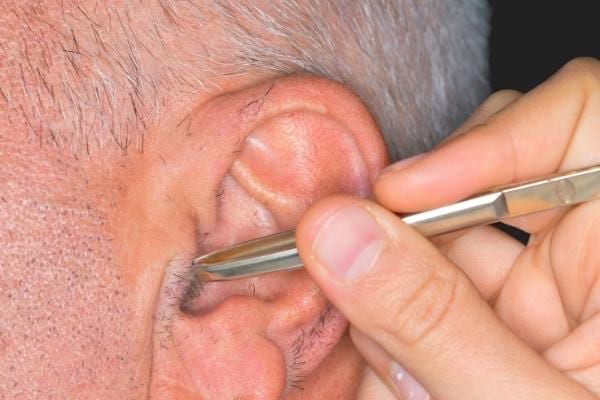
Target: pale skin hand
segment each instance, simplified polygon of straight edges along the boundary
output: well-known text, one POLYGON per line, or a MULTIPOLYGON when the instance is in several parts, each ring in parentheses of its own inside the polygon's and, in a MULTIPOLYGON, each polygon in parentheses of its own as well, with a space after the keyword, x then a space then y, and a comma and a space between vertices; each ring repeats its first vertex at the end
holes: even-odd
MULTIPOLYGON (((387 211, 411 212, 455 201, 490 187, 600 163, 600 63, 595 60, 575 60, 539 87, 524 95, 514 92, 500 92, 486 101, 452 137, 426 156, 388 169, 379 177, 374 190, 381 207, 368 201, 341 196, 326 199, 310 209, 298 226, 297 242, 308 271, 330 299, 350 320, 353 341, 377 374, 398 398, 424 399, 429 395, 414 384, 417 380, 435 399, 541 399, 594 399, 600 392, 600 215, 600 201, 594 201, 565 210, 546 212, 510 222, 532 234, 527 247, 491 227, 481 227, 428 241, 387 211), (357 250, 360 244, 371 243, 370 250, 348 257, 342 257, 343 242, 357 250), (405 369, 389 371, 392 359, 405 369), (394 388, 393 375, 402 379, 394 388), (340 228, 336 215, 346 224, 340 228), (377 221, 372 229, 367 226, 370 221, 377 221), (335 272, 334 265, 347 272, 335 272)), ((372 375, 368 375, 364 398, 393 398, 389 391, 372 375)))

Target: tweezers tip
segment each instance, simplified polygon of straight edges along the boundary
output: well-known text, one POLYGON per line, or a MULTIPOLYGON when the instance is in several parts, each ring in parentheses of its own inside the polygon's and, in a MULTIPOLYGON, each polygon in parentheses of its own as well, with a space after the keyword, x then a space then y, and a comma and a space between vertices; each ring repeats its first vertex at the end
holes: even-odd
POLYGON ((200 256, 195 258, 192 262, 192 269, 193 273, 197 280, 205 282, 215 281, 216 280, 220 280, 218 275, 211 271, 209 271, 209 267, 213 264, 210 261, 208 262, 205 261, 204 256, 200 256))

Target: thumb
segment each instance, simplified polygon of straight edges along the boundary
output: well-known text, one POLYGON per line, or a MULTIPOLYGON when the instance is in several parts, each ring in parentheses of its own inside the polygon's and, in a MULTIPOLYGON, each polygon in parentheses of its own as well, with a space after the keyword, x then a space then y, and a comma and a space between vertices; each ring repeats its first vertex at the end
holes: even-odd
MULTIPOLYGON (((366 335, 389 355, 387 372, 396 375, 399 364, 436 399, 504 399, 508 398, 531 399, 549 398, 572 399, 595 398, 583 388, 554 369, 521 341, 501 322, 459 268, 442 256, 433 245, 393 214, 371 202, 344 196, 334 196, 316 204, 299 222, 296 238, 299 252, 307 270, 333 304, 344 314, 355 328, 366 335)), ((372 367, 379 372, 383 369, 380 365, 372 367)), ((367 360, 375 358, 365 354, 367 360)))
POLYGON ((387 386, 385 386, 375 372, 369 368, 365 368, 360 386, 357 393, 356 400, 393 400, 399 398, 393 394, 387 386))

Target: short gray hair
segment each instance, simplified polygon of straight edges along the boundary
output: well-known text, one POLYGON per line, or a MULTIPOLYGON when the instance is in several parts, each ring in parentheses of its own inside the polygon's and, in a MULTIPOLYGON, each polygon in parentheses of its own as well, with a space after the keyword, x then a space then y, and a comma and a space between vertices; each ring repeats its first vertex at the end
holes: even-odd
POLYGON ((487 93, 487 57, 488 9, 485 0, 217 0, 205 3, 192 0, 153 0, 142 7, 138 1, 125 0, 117 6, 105 1, 87 9, 81 4, 66 2, 54 14, 41 5, 24 3, 11 12, 21 21, 5 40, 11 46, 0 46, 0 57, 7 61, 0 69, 0 75, 9 76, 12 85, 0 88, 0 119, 6 110, 10 120, 24 120, 40 139, 58 146, 68 142, 75 150, 101 148, 110 138, 125 151, 133 142, 143 149, 143 134, 157 124, 169 109, 168 96, 190 100, 224 74, 239 74, 259 70, 285 74, 302 71, 337 80, 354 90, 369 107, 381 128, 393 159, 405 157, 429 148, 462 122, 487 93), (201 37, 214 29, 221 33, 217 43, 202 43, 201 37), (11 118, 16 112, 22 118, 11 118))
POLYGON ((261 6, 236 0, 220 0, 215 3, 215 11, 224 25, 234 49, 234 68, 260 68, 281 72, 306 71, 339 81, 353 89, 369 107, 383 132, 389 152, 394 159, 405 157, 428 149, 460 124, 488 92, 487 60, 488 11, 486 2, 475 0, 391 0, 331 1, 325 0, 291 1, 261 6))

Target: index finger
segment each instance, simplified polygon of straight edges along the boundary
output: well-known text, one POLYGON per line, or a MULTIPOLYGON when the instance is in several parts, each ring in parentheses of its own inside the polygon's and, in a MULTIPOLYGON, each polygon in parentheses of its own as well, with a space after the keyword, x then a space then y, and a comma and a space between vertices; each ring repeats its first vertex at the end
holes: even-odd
POLYGON ((600 162, 600 116, 600 62, 592 59, 579 59, 569 63, 550 79, 487 120, 485 124, 474 127, 459 137, 445 144, 413 163, 408 163, 406 167, 386 170, 377 180, 374 190, 378 201, 388 209, 401 212, 410 212, 434 207, 461 199, 480 191, 496 186, 546 175, 555 172, 588 166, 600 162))

